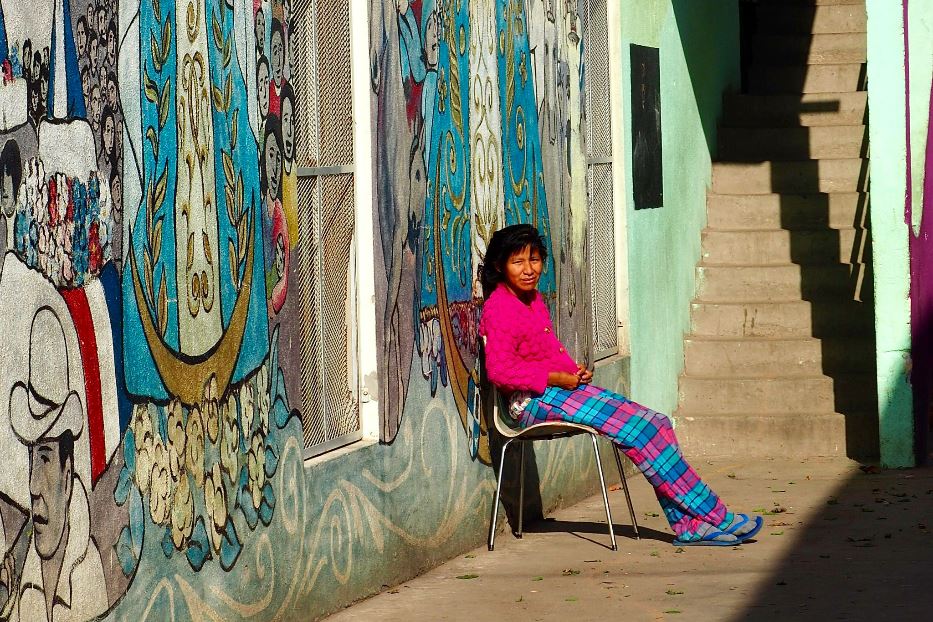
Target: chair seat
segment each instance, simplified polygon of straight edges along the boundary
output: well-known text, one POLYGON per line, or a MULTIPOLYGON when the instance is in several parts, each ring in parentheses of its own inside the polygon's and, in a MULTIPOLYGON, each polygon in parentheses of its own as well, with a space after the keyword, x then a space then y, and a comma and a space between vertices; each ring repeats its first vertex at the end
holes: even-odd
POLYGON ((562 422, 554 421, 536 424, 519 430, 513 437, 517 440, 544 440, 548 439, 572 436, 582 434, 599 434, 594 428, 585 425, 568 422, 562 422))

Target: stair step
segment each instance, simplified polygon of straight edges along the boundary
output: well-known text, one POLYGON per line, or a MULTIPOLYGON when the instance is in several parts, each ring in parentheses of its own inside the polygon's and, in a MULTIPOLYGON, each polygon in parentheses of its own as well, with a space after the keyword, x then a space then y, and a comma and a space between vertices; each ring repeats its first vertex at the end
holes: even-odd
POLYGON ((703 265, 785 265, 789 263, 808 265, 839 263, 848 263, 855 257, 860 259, 865 256, 868 232, 862 229, 818 230, 790 231, 781 229, 746 231, 707 229, 701 232, 703 265))
POLYGON ((853 227, 862 228, 867 223, 867 193, 834 193, 801 195, 783 194, 723 195, 709 194, 707 198, 708 227, 718 229, 775 229, 780 228, 792 230, 812 229, 821 230, 853 227))
POLYGON ((866 127, 862 125, 846 126, 808 127, 720 127, 718 135, 719 161, 748 162, 769 160, 796 161, 811 159, 831 159, 860 158, 866 156, 868 143, 866 127))
POLYGON ((865 33, 846 33, 844 34, 761 34, 755 37, 753 56, 755 62, 766 64, 826 64, 865 63, 867 59, 867 38, 865 33))
POLYGON ((712 192, 718 194, 756 194, 789 193, 799 194, 864 191, 867 186, 868 161, 863 159, 852 158, 799 161, 786 161, 751 163, 714 163, 712 167, 712 192))
POLYGON ((723 101, 723 125, 735 127, 772 127, 803 126, 807 127, 845 125, 861 125, 866 121, 867 91, 779 95, 726 94, 723 101))
POLYGON ((853 297, 857 284, 857 271, 848 265, 822 265, 803 267, 794 264, 770 266, 708 266, 700 264, 696 269, 698 301, 707 302, 763 301, 824 300, 836 300, 853 297))
POLYGON ((688 411, 732 413, 755 412, 765 414, 820 412, 834 412, 833 383, 832 379, 821 375, 804 377, 784 378, 731 378, 680 376, 680 408, 688 411))
POLYGON ((854 92, 864 90, 865 65, 858 63, 809 65, 770 65, 754 63, 749 74, 749 91, 755 94, 784 94, 854 92))
POLYGON ((759 6, 757 12, 759 32, 814 34, 849 33, 865 33, 867 29, 867 14, 864 5, 819 5, 813 6, 764 4, 759 6))
POLYGON ((714 303, 698 301, 691 303, 691 332, 696 336, 769 338, 782 339, 814 337, 827 338, 846 336, 869 336, 874 334, 874 318, 871 305, 855 301, 845 300, 826 302, 813 302, 798 300, 779 302, 726 302, 714 303))
POLYGON ((694 456, 713 457, 738 456, 757 458, 785 457, 804 458, 819 456, 843 456, 848 455, 846 439, 846 416, 832 412, 811 412, 788 415, 759 414, 753 411, 746 413, 696 413, 678 411, 675 415, 676 433, 686 455, 694 456))
POLYGON ((821 374, 864 372, 873 371, 872 363, 875 353, 875 340, 865 338, 824 340, 812 338, 794 339, 730 339, 689 336, 685 339, 685 374, 692 375, 763 377, 814 376, 821 374))

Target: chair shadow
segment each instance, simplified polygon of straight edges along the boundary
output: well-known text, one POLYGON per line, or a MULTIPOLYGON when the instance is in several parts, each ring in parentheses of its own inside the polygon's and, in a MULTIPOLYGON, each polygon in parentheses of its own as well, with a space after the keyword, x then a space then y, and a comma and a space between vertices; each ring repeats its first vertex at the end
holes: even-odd
MULTIPOLYGON (((527 523, 524 528, 524 533, 567 533, 610 549, 608 529, 606 523, 594 521, 569 521, 551 518, 527 523), (597 541, 582 534, 593 535, 601 535, 605 537, 597 541)), ((638 534, 641 539, 672 543, 674 539, 673 534, 656 530, 639 525, 638 534)), ((629 524, 618 524, 614 522, 613 526, 616 538, 636 539, 634 528, 629 524)))

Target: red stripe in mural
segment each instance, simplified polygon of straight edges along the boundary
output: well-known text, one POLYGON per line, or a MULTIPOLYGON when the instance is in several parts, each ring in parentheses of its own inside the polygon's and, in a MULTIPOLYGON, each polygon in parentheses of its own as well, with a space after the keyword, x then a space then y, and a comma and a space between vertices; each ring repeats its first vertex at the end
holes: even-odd
POLYGON ((86 295, 83 289, 61 290, 62 296, 67 304, 77 332, 84 373, 88 430, 91 459, 91 468, 92 484, 96 482, 106 466, 106 454, 104 434, 102 396, 98 351, 93 319, 86 295))

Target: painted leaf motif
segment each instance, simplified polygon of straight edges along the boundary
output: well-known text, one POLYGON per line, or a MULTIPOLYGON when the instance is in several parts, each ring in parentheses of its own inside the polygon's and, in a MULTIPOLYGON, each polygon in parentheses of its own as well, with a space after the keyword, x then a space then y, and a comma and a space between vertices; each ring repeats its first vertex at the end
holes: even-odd
POLYGON ((168 308, 167 309, 168 302, 166 290, 166 281, 163 273, 159 278, 160 284, 159 288, 158 309, 158 319, 161 333, 164 337, 167 328, 168 308))
POLYGON ((450 106, 453 123, 462 133, 463 127, 462 107, 460 81, 459 60, 455 54, 450 63, 450 106))
POLYGON ((232 240, 228 240, 228 252, 229 268, 233 283, 239 289, 239 282, 238 267, 236 255, 236 249, 232 240))
POLYGON ((242 545, 239 540, 233 521, 228 517, 225 527, 220 552, 220 564, 222 569, 228 571, 234 567, 242 549, 242 545))
POLYGON ((114 550, 124 576, 128 577, 132 574, 136 567, 136 559, 133 551, 131 535, 129 527, 123 527, 117 541, 114 545, 114 550))
POLYGON ((166 81, 161 93, 159 104, 159 126, 164 127, 168 118, 170 108, 169 91, 170 82, 166 81))
POLYGON ((148 298, 151 300, 153 297, 153 268, 150 256, 148 252, 144 252, 143 256, 144 270, 144 281, 147 291, 148 298))
POLYGON ((198 516, 191 535, 186 552, 186 557, 192 569, 197 572, 202 568, 207 559, 211 557, 210 543, 204 522, 203 516, 198 516))
POLYGON ((276 474, 279 457, 276 447, 271 443, 267 442, 265 448, 265 473, 267 478, 272 478, 276 474))
POLYGON ((187 244, 186 269, 190 269, 192 267, 194 259, 194 232, 188 234, 187 244))
POLYGON ((214 263, 212 249, 209 237, 206 232, 202 231, 202 245, 203 243, 205 257, 209 265, 213 265, 214 263))
POLYGON ((223 40, 223 34, 221 26, 215 11, 212 15, 212 23, 213 35, 215 39, 215 45, 219 46, 223 40))
POLYGON ((150 76, 148 71, 144 71, 144 90, 146 99, 155 104, 159 103, 159 93, 158 86, 150 76))
POLYGON ((163 68, 162 54, 155 36, 154 32, 150 32, 150 43, 154 68, 157 73, 161 73, 163 68))
POLYGON ((130 491, 129 504, 129 525, 135 557, 138 559, 142 549, 143 540, 145 529, 145 510, 139 490, 135 487, 130 491))
POLYGON ((231 130, 231 150, 236 148, 238 133, 238 116, 239 110, 238 108, 233 111, 232 115, 231 130))
POLYGON ((161 208, 166 195, 167 181, 167 166, 164 167, 162 172, 156 183, 153 198, 154 208, 157 210, 161 208))
POLYGON ((154 156, 156 160, 158 159, 159 145, 159 141, 158 136, 154 127, 150 126, 146 132, 146 136, 147 140, 151 143, 154 156))
POLYGON ((117 484, 114 491, 114 499, 118 506, 122 506, 126 503, 132 483, 132 479, 126 465, 123 465, 120 471, 117 484))
POLYGON ((229 183, 232 183, 235 178, 235 171, 234 162, 232 157, 230 153, 226 151, 222 151, 223 168, 227 179, 229 183))
POLYGON ((217 86, 213 86, 212 91, 213 101, 215 108, 219 109, 223 109, 223 95, 221 91, 217 86))
POLYGON ((259 516, 253 506, 252 497, 247 483, 240 487, 238 495, 238 504, 242 512, 248 526, 250 530, 254 530, 258 524, 259 520, 259 516))
POLYGON ((162 57, 161 59, 163 66, 168 59, 170 50, 172 27, 171 20, 166 19, 163 24, 161 49, 162 51, 162 57))
POLYGON ((244 186, 242 173, 237 176, 236 193, 236 202, 235 204, 238 210, 242 210, 243 204, 244 186))
POLYGON ((160 259, 162 247, 163 221, 165 217, 160 217, 156 222, 153 233, 153 244, 154 262, 157 263, 160 259))
POLYGON ((274 492, 269 482, 266 482, 263 488, 262 498, 260 503, 259 512, 260 519, 264 525, 268 526, 273 518, 275 503, 275 497, 274 492))
POLYGON ((225 111, 229 108, 232 97, 232 81, 229 74, 225 82, 224 95, 224 105, 223 107, 225 111))
POLYGON ((173 553, 175 549, 172 539, 171 531, 171 527, 166 527, 163 531, 163 535, 161 543, 161 547, 164 554, 167 558, 171 558, 173 553))
POLYGON ((235 222, 234 207, 234 192, 232 186, 226 183, 225 187, 226 211, 228 219, 231 223, 235 222))

